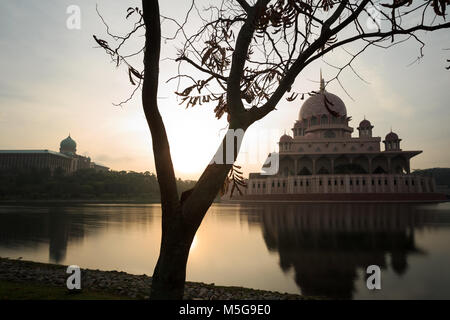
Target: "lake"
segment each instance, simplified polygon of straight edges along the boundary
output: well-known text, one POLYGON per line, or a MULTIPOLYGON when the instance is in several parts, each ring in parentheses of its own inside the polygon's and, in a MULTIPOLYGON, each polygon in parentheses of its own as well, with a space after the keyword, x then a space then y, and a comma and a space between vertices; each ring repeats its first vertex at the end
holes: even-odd
MULTIPOLYGON (((231 286, 239 286, 324 297, 350 299, 450 299, 450 203, 423 205, 391 204, 329 204, 263 205, 215 204, 211 207, 194 240, 188 264, 187 280, 231 286), (366 267, 377 264, 381 269, 382 290, 371 291, 366 288, 366 267)), ((69 265, 75 264, 83 268, 124 271, 134 274, 152 274, 159 253, 161 214, 159 205, 43 205, 0 206, 0 256, 40 262, 48 262, 69 265)))

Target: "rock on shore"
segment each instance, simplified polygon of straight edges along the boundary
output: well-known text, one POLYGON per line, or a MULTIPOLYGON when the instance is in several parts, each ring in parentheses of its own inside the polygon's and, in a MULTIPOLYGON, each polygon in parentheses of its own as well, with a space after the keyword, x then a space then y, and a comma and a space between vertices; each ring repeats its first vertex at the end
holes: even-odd
MULTIPOLYGON (((148 299, 150 291, 152 278, 146 275, 133 275, 123 272, 82 269, 82 288, 87 289, 115 294, 135 299, 148 299)), ((66 288, 66 282, 68 275, 66 272, 67 266, 31 262, 4 258, 0 258, 0 280, 15 282, 29 282, 66 288)), ((238 287, 226 287, 194 282, 186 282, 184 299, 197 300, 298 300, 305 299, 301 296, 292 294, 250 289, 238 287)))

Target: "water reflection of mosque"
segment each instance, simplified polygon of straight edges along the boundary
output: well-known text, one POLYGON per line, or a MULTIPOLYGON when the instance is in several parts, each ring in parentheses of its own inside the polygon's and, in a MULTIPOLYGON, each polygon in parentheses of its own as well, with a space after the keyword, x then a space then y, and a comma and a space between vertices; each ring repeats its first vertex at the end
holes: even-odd
POLYGON ((280 267, 285 272, 293 269, 296 283, 304 295, 348 299, 353 297, 355 290, 355 283, 358 278, 358 272, 374 264, 383 269, 391 268, 398 276, 408 271, 408 256, 412 254, 427 254, 416 247, 414 233, 437 218, 429 212, 420 211, 417 207, 405 205, 389 205, 347 204, 319 205, 315 204, 298 206, 264 206, 254 211, 257 215, 248 215, 252 221, 260 220, 264 239, 269 250, 278 253, 280 267))
POLYGON ((132 224, 138 222, 146 226, 152 219, 151 215, 142 213, 152 209, 141 206, 123 206, 93 206, 77 206, 69 207, 52 206, 48 207, 0 207, 1 220, 0 227, 0 246, 11 249, 21 249, 36 250, 39 246, 48 244, 49 250, 49 262, 61 263, 66 259, 67 249, 69 245, 82 241, 88 235, 97 233, 107 225, 117 224, 126 228, 132 224))

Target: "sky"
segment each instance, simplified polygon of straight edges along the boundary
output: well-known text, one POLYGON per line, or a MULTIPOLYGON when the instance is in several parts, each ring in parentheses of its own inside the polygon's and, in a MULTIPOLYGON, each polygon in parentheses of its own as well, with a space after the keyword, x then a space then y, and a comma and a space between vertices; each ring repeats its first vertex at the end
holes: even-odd
MULTIPOLYGON (((139 5, 139 1, 107 0, 69 0, 1 0, 0 5, 0 131, 0 149, 46 149, 58 151, 60 141, 69 135, 77 142, 77 152, 115 170, 154 171, 151 137, 142 110, 139 96, 120 108, 113 105, 127 98, 133 89, 128 80, 127 69, 117 69, 101 49, 97 49, 92 34, 105 38, 105 28, 96 12, 96 5, 114 32, 123 32, 132 23, 124 19, 127 8, 139 5), (75 5, 81 9, 81 29, 70 30, 67 26, 67 7, 75 5)), ((419 63, 411 64, 418 55, 418 44, 412 41, 387 50, 373 48, 359 57, 354 66, 369 83, 362 82, 350 71, 344 72, 341 80, 351 99, 337 83, 329 83, 327 90, 340 96, 346 105, 348 115, 352 116, 351 126, 356 128, 364 116, 375 126, 374 135, 384 137, 392 129, 402 138, 402 150, 424 150, 422 154, 412 160, 412 169, 450 166, 450 152, 448 148, 450 137, 450 71, 445 70, 450 53, 450 30, 444 30, 431 33, 422 33, 421 37, 426 44, 424 57, 419 63)), ((176 100, 175 84, 165 82, 177 74, 177 63, 167 59, 175 57, 178 42, 163 43, 161 67, 160 108, 167 129, 176 175, 183 179, 196 179, 214 155, 227 124, 225 119, 216 120, 213 112, 214 104, 187 109, 176 100)), ((274 112, 251 127, 245 137, 239 163, 243 165, 245 173, 259 170, 269 152, 277 150, 277 141, 286 129, 288 134, 298 116, 302 101, 298 100, 292 103, 283 100, 274 112), (249 158, 255 151, 259 156, 249 158)), ((295 82, 294 89, 302 92, 318 89, 319 71, 322 67, 325 80, 334 76, 335 71, 319 60, 307 68, 295 82)), ((160 1, 162 14, 180 20, 188 9, 190 1, 160 1)), ((169 35, 175 27, 166 22, 162 26, 163 33, 169 35)), ((337 52, 329 61, 345 59, 345 53, 337 52)), ((215 0, 199 0, 199 7, 215 0)))

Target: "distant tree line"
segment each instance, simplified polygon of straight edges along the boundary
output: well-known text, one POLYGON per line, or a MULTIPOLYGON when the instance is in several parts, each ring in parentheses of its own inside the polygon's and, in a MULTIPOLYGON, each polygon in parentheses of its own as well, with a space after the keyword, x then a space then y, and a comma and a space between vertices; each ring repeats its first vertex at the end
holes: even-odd
POLYGON ((415 174, 423 176, 433 177, 434 178, 437 185, 445 185, 450 188, 450 168, 429 168, 431 169, 426 169, 414 170, 413 174, 415 174))
MULTIPOLYGON (((53 175, 47 170, 28 169, 30 170, 16 169, 17 170, 0 171, 0 200, 125 200, 130 200, 154 202, 160 202, 160 193, 157 178, 153 173, 147 172, 141 173, 129 171, 114 171, 104 172, 87 169, 80 170, 71 175, 65 175, 62 170, 56 170, 53 175)), ((415 170, 412 174, 433 177, 438 185, 445 185, 450 188, 450 168, 430 168, 432 169, 415 170)), ((195 181, 184 181, 178 178, 177 185, 179 194, 194 187, 195 181)))
MULTIPOLYGON (((50 170, 39 170, 35 169, 25 170, 18 170, 0 171, 0 200, 116 200, 130 200, 156 202, 160 202, 160 194, 158 182, 156 177, 153 173, 147 172, 143 173, 122 171, 115 171, 103 172, 92 169, 88 169, 80 170, 70 175, 66 175, 60 170, 56 170, 52 176, 50 170)), ((184 181, 178 178, 177 183, 179 194, 190 189, 195 185, 195 181, 184 181)))

